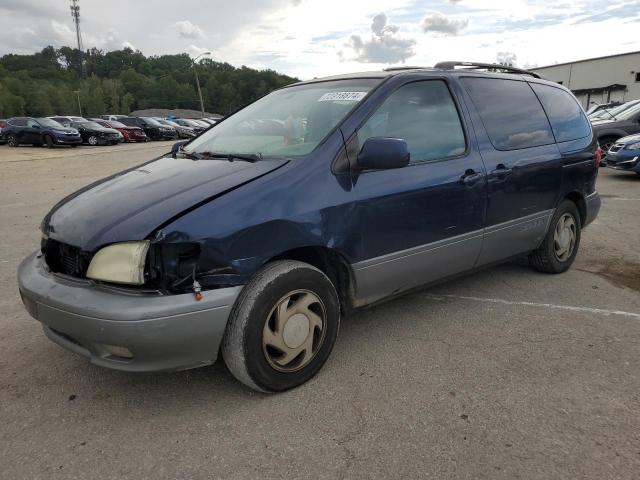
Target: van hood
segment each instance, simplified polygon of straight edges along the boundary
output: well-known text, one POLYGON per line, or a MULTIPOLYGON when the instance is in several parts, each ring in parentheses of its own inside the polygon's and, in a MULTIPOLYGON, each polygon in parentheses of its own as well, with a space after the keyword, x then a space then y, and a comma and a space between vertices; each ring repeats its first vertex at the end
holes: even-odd
POLYGON ((264 160, 253 163, 244 161, 175 159, 171 157, 164 157, 98 181, 63 199, 44 218, 41 228, 43 233, 51 238, 80 248, 86 251, 93 251, 103 245, 116 242, 145 239, 159 227, 189 211, 219 196, 285 165, 288 160, 264 160))

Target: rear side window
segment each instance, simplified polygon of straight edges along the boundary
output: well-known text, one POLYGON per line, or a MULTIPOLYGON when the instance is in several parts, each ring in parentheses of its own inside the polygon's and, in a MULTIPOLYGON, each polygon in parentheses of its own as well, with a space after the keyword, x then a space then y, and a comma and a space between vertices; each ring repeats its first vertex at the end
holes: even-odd
POLYGON ((489 78, 479 78, 467 77, 461 79, 479 113, 486 130, 494 147, 499 150, 513 150, 545 145, 554 143, 554 138, 547 118, 538 99, 529 85, 523 81, 489 78))
POLYGON ((26 119, 11 119, 8 123, 9 125, 18 126, 26 126, 26 119))
POLYGON ((557 142, 564 142, 583 138, 590 135, 591 131, 588 121, 581 108, 573 96, 567 92, 561 89, 549 86, 538 84, 531 84, 531 86, 540 100, 548 116, 557 142))
POLYGON ((437 159, 460 155, 466 151, 465 137, 456 106, 447 86, 442 80, 417 81, 403 86, 391 94, 367 121, 358 132, 358 140, 360 147, 369 137, 391 137, 403 139, 407 142, 412 163, 437 159))

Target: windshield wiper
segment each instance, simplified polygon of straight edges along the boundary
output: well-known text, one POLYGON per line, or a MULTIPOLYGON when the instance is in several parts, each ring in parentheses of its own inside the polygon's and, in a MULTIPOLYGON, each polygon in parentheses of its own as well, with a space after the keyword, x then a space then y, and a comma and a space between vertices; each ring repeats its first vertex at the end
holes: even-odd
POLYGON ((187 157, 198 160, 211 159, 226 159, 229 161, 239 160, 251 162, 255 162, 259 161, 263 159, 262 153, 253 154, 231 153, 200 152, 199 153, 193 152, 189 153, 183 152, 187 157))

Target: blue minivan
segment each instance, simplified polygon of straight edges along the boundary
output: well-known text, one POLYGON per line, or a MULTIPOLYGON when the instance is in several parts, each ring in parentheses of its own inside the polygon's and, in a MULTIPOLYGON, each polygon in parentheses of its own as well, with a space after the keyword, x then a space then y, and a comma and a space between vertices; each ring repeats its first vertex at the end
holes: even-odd
POLYGON ((273 393, 295 387, 313 377, 327 360, 336 339, 341 318, 353 310, 467 272, 525 255, 540 272, 562 273, 571 266, 578 250, 582 229, 595 219, 601 204, 595 188, 600 151, 584 112, 569 90, 526 71, 495 65, 448 62, 429 68, 392 69, 305 81, 274 91, 216 124, 202 135, 156 159, 91 184, 57 203, 42 221, 42 248, 21 262, 18 274, 20 294, 29 313, 39 321, 49 339, 101 366, 127 371, 179 370, 212 364, 220 352, 231 372, 246 386, 273 393))

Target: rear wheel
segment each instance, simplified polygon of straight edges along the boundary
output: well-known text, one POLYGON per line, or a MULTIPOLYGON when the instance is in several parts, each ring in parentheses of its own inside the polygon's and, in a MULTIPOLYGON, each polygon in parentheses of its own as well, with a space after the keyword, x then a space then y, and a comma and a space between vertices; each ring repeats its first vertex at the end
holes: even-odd
POLYGON ((238 380, 251 388, 265 392, 277 392, 291 389, 309 380, 321 369, 330 354, 337 336, 340 318, 338 297, 333 285, 324 273, 312 266, 302 262, 285 260, 271 263, 258 272, 243 289, 231 312, 222 346, 222 355, 229 369, 238 380))
POLYGON ((19 143, 17 137, 14 135, 8 135, 6 138, 7 145, 11 147, 18 147, 19 145, 19 143))
POLYGON ((569 200, 564 200, 556 210, 547 233, 540 247, 529 255, 529 262, 537 270, 548 273, 562 273, 570 268, 578 251, 581 235, 581 225, 579 213, 575 204, 569 200))

